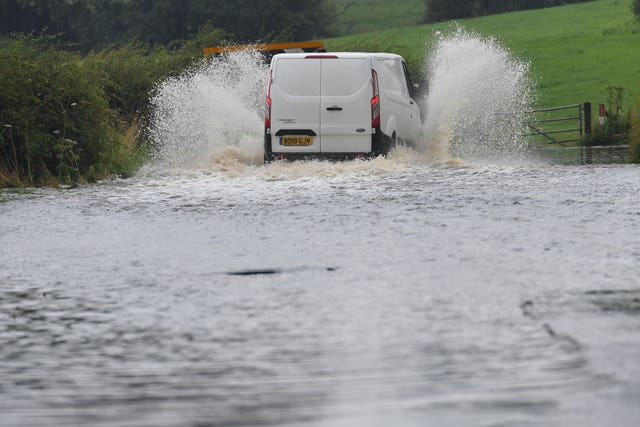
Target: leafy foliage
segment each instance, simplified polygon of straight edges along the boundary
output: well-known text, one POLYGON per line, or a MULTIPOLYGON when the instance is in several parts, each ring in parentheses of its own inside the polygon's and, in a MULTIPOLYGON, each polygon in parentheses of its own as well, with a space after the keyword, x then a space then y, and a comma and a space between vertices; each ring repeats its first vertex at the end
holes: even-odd
POLYGON ((77 182, 86 178, 93 180, 110 175, 129 176, 143 160, 146 146, 142 130, 146 121, 149 95, 157 83, 169 76, 179 74, 191 64, 202 59, 202 50, 205 46, 225 43, 225 33, 207 26, 195 36, 187 40, 177 40, 166 46, 154 46, 137 40, 120 47, 113 45, 99 52, 90 52, 85 58, 73 52, 68 44, 61 42, 58 35, 14 34, 0 39, 0 84, 3 90, 0 94, 0 185, 35 185, 59 182, 77 182))
POLYGON ((0 123, 3 127, 2 159, 6 169, 11 170, 17 179, 24 179, 33 184, 47 171, 65 180, 77 179, 80 169, 97 161, 101 139, 109 125, 110 112, 101 88, 92 74, 86 70, 74 54, 64 51, 53 36, 34 37, 29 35, 21 35, 0 43, 0 86, 4 88, 0 95, 0 123))
POLYGON ((151 45, 141 41, 132 41, 120 47, 113 45, 99 52, 93 51, 83 57, 74 52, 55 35, 14 34, 0 40, 0 116, 0 185, 36 185, 56 182, 77 182, 85 178, 93 180, 110 175, 129 176, 143 160, 146 147, 143 130, 148 113, 148 99, 156 84, 171 75, 177 75, 194 62, 202 60, 202 49, 206 46, 225 43, 225 33, 207 26, 189 40, 177 40, 166 46, 151 45))
POLYGON ((213 29, 207 26, 196 36, 186 41, 174 41, 169 47, 158 45, 153 46, 148 43, 134 40, 120 47, 113 45, 100 51, 88 53, 83 62, 99 76, 106 91, 110 107, 122 117, 144 117, 147 112, 147 103, 150 92, 158 81, 172 75, 176 75, 195 61, 201 60, 203 48, 207 46, 225 44, 225 35, 222 31, 213 29))
POLYGON ((592 133, 584 138, 583 144, 587 146, 598 146, 619 145, 628 143, 629 141, 630 124, 629 117, 622 116, 615 118, 607 119, 603 125, 598 124, 593 127, 592 133))
POLYGON ((587 146, 606 145, 615 145, 628 143, 631 128, 630 115, 622 115, 624 103, 624 95, 628 92, 626 88, 617 86, 610 86, 605 89, 606 101, 605 107, 606 109, 606 118, 603 124, 597 124, 593 129, 591 135, 586 136, 583 142, 587 146))
POLYGON ((634 0, 633 3, 632 8, 634 13, 636 17, 636 19, 640 20, 640 0, 634 0))
POLYGON ((85 51, 114 44, 125 44, 133 39, 155 44, 167 44, 178 39, 185 39, 198 33, 208 25, 221 29, 231 34, 236 41, 248 41, 286 39, 307 39, 327 34, 336 12, 331 0, 304 2, 296 0, 247 0, 240 2, 225 0, 51 0, 44 2, 37 0, 0 0, 0 33, 38 31, 47 26, 50 31, 63 32, 65 39, 76 43, 85 51))

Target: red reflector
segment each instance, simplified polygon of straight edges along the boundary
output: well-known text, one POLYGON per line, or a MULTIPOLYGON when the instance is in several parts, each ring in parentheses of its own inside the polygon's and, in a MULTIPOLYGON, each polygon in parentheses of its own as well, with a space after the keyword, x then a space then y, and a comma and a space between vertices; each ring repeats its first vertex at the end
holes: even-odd
POLYGON ((358 159, 364 159, 365 157, 365 155, 361 153, 359 153, 355 155, 355 158, 358 159))
POLYGON ((305 56, 305 59, 338 59, 338 56, 334 55, 309 55, 305 56))

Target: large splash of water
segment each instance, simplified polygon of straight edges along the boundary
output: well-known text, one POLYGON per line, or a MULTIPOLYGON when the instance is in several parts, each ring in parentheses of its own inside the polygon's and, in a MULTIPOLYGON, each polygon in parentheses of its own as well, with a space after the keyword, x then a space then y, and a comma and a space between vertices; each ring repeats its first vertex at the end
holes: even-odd
POLYGON ((526 124, 533 97, 529 74, 529 63, 518 59, 494 39, 487 39, 461 29, 457 29, 450 35, 437 34, 433 49, 428 52, 425 66, 429 84, 429 92, 422 107, 427 111, 424 126, 425 143, 431 156, 439 159, 458 158, 468 161, 512 159, 521 155, 527 145, 523 136, 526 132, 526 124))
POLYGON ((268 66, 258 52, 242 51, 203 61, 181 75, 162 82, 156 89, 151 101, 153 114, 148 132, 154 144, 154 162, 166 167, 187 168, 208 168, 215 164, 233 163, 256 164, 262 162, 263 138, 261 120, 268 66))
MULTIPOLYGON (((285 167, 296 173, 332 174, 336 171, 370 169, 376 173, 426 163, 439 163, 458 158, 466 162, 503 159, 521 153, 525 144, 521 137, 531 101, 531 92, 528 75, 529 65, 517 59, 497 42, 459 29, 448 35, 438 35, 432 48, 428 49, 425 71, 429 81, 429 92, 421 104, 426 113, 424 125, 424 140, 415 150, 399 149, 386 158, 368 162, 351 162, 343 166, 325 162, 309 162, 286 165, 275 164, 263 169, 267 175, 285 167)), ((268 68, 259 53, 243 51, 203 61, 180 76, 166 80, 157 87, 151 102, 153 114, 148 132, 154 144, 154 164, 163 168, 192 169, 251 169, 262 164, 262 115, 268 68)))

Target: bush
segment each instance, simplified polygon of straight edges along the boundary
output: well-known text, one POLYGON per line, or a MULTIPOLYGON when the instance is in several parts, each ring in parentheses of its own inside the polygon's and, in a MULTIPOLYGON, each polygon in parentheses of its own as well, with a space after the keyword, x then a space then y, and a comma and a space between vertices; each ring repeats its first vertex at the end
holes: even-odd
POLYGON ((640 163, 640 101, 634 105, 631 111, 630 118, 631 116, 631 127, 629 139, 630 161, 633 163, 640 163))
POLYGON ((207 26, 193 39, 175 41, 168 47, 158 45, 152 46, 145 42, 139 41, 132 41, 123 46, 111 46, 98 52, 90 52, 83 61, 94 73, 100 77, 107 96, 110 108, 117 113, 125 128, 137 121, 144 121, 148 112, 148 106, 149 94, 158 82, 170 76, 179 74, 190 65, 202 58, 204 47, 223 44, 225 39, 224 33, 207 26))
POLYGON ((65 51, 54 36, 19 35, 0 41, 0 87, 4 88, 0 95, 0 123, 3 133, 1 162, 17 181, 24 180, 28 185, 37 184, 50 173, 65 181, 74 181, 79 178, 81 170, 96 161, 99 151, 98 140, 109 125, 110 112, 103 92, 94 75, 87 73, 76 55, 65 51))
POLYGON ((101 77, 94 68, 83 62, 77 54, 71 52, 52 35, 14 35, 0 41, 0 87, 4 88, 0 94, 0 169, 4 178, 0 185, 40 185, 54 181, 71 183, 78 182, 89 169, 100 162, 105 153, 123 144, 123 138, 118 135, 115 117, 110 108, 101 77))
POLYGON ((225 36, 221 31, 206 27, 192 39, 173 42, 169 47, 153 46, 137 40, 120 47, 114 46, 99 52, 92 52, 82 58, 56 36, 46 34, 37 36, 16 34, 0 39, 0 87, 4 88, 0 95, 0 186, 56 184, 54 182, 77 182, 86 179, 93 180, 112 175, 130 176, 144 159, 146 151, 142 130, 147 120, 150 93, 158 82, 172 75, 177 75, 196 61, 202 60, 202 51, 205 46, 223 44, 225 36))
POLYGON ((591 134, 584 137, 583 142, 584 146, 596 146, 619 145, 626 144, 629 140, 630 124, 629 117, 624 117, 622 116, 618 118, 610 118, 605 121, 604 125, 598 125, 594 126, 591 134))
POLYGON ((582 141, 584 145, 589 146, 619 145, 628 143, 631 126, 629 114, 623 115, 625 100, 625 94, 629 94, 626 88, 618 86, 610 86, 604 89, 606 100, 605 106, 606 110, 606 118, 604 124, 597 124, 594 126, 591 134, 585 136, 582 141))
POLYGON ((632 4, 633 11, 636 17, 636 19, 640 20, 640 0, 634 0, 633 5, 632 4))

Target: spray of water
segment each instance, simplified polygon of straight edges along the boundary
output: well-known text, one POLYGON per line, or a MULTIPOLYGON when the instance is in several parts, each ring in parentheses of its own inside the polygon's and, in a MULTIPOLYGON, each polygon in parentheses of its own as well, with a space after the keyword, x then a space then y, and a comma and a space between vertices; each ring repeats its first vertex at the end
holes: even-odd
POLYGON ((226 165, 236 163, 257 164, 262 162, 262 124, 261 119, 268 66, 257 52, 243 51, 203 61, 179 76, 162 82, 156 89, 151 101, 153 114, 148 132, 154 144, 154 162, 164 167, 185 168, 208 168, 214 165, 226 165))
POLYGON ((433 48, 428 52, 425 67, 429 83, 429 92, 422 107, 426 109, 426 119, 424 125, 425 147, 431 158, 442 160, 455 158, 467 161, 489 160, 495 161, 522 156, 527 144, 522 135, 526 134, 527 113, 531 108, 533 96, 529 75, 529 63, 518 59, 493 39, 487 39, 456 27, 450 35, 437 34, 433 48))
POLYGON ((450 162, 458 159, 468 163, 483 160, 498 161, 522 153, 525 144, 521 137, 532 97, 528 76, 529 65, 517 59, 495 40, 482 38, 472 33, 457 29, 446 35, 438 35, 434 44, 428 51, 425 72, 429 80, 429 92, 422 103, 425 110, 424 139, 415 151, 404 148, 393 151, 389 157, 368 162, 348 162, 343 165, 329 162, 296 162, 289 164, 275 163, 263 168, 262 163, 262 118, 268 66, 258 52, 236 52, 201 62, 180 76, 166 80, 158 86, 151 101, 153 114, 148 132, 154 144, 154 170, 187 169, 231 171, 235 174, 249 171, 253 174, 258 168, 269 180, 287 174, 332 175, 336 173, 393 171, 422 164, 450 162))

